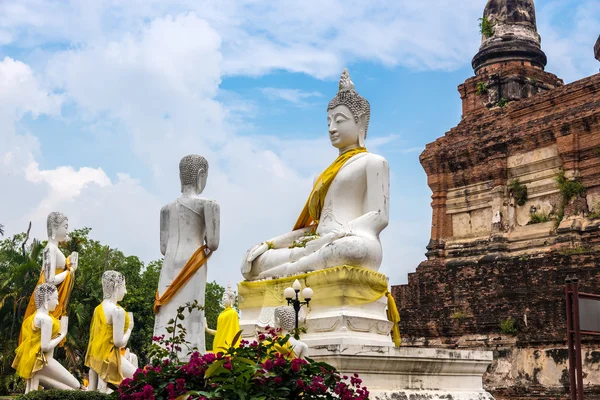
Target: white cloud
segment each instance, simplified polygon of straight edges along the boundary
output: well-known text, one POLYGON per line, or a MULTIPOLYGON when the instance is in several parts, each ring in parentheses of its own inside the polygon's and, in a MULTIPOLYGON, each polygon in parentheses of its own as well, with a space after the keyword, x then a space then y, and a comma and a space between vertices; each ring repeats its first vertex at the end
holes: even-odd
POLYGON ((289 89, 269 87, 264 87, 266 88, 261 88, 261 92, 265 95, 272 100, 284 100, 292 103, 298 105, 305 105, 307 104, 306 100, 315 97, 320 97, 324 95, 317 91, 306 91, 298 89, 289 89))

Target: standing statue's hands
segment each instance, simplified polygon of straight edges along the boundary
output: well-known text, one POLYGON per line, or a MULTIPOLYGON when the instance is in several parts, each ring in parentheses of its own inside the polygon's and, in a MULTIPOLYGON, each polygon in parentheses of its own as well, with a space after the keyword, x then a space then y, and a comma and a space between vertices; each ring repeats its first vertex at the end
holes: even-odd
POLYGON ((78 265, 78 252, 72 252, 70 256, 69 255, 70 264, 70 268, 74 271, 77 269, 78 265))
POLYGON ((60 329, 59 334, 63 337, 65 337, 67 335, 68 331, 68 317, 66 316, 64 316, 60 318, 60 329))

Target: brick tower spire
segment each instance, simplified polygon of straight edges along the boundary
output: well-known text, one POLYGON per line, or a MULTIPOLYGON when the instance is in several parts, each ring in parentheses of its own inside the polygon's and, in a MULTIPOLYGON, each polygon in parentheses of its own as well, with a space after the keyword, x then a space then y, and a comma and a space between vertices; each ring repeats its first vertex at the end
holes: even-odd
POLYGON ((480 21, 482 36, 480 47, 472 62, 475 75, 458 88, 463 104, 463 117, 484 112, 488 109, 531 97, 563 85, 563 81, 555 75, 544 71, 548 59, 540 47, 541 40, 537 30, 534 0, 488 0, 480 21))
POLYGON ((509 61, 518 61, 542 69, 546 66, 547 59, 540 45, 541 40, 537 30, 534 2, 530 0, 489 0, 484 10, 482 21, 482 41, 479 51, 473 59, 472 64, 476 74, 484 67, 509 61))

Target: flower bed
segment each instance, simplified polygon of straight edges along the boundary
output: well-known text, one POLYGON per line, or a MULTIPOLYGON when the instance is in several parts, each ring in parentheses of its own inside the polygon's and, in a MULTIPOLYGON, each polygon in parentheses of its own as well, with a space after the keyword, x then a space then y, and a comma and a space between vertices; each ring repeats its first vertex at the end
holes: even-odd
POLYGON ((208 353, 203 355, 193 351, 188 362, 180 362, 175 355, 174 349, 181 348, 184 333, 167 340, 162 337, 154 338, 157 344, 154 360, 151 365, 137 371, 132 379, 127 379, 122 382, 117 393, 117 399, 128 400, 236 399, 261 400, 288 399, 339 399, 343 400, 358 399, 368 399, 369 393, 358 376, 341 376, 331 365, 309 359, 304 360, 295 358, 288 344, 289 335, 283 336, 276 329, 269 329, 259 336, 260 341, 249 342, 243 339, 238 348, 232 347, 217 354, 208 353))

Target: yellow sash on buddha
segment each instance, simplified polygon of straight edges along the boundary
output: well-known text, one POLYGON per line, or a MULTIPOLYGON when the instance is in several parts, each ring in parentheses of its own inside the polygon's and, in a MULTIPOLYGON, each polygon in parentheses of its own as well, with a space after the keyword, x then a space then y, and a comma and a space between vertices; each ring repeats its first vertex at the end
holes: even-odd
MULTIPOLYGON (((66 270, 69 271, 63 281, 56 286, 58 291, 59 302, 55 310, 49 313, 50 314, 57 319, 67 315, 67 308, 74 283, 74 274, 70 267, 70 259, 67 258, 65 268, 55 270, 55 275, 58 275, 66 270)), ((36 312, 35 300, 32 292, 24 317, 24 320, 36 312)), ((46 282, 43 268, 40 275, 36 287, 46 282)), ((62 347, 66 340, 66 338, 58 345, 62 347)), ((19 336, 19 344, 23 341, 22 336, 19 336)))
MULTIPOLYGON (((108 325, 102 303, 95 308, 90 330, 90 337, 84 365, 94 370, 102 380, 113 384, 119 385, 123 379, 121 364, 121 349, 114 346, 113 331, 113 325, 108 325)), ((125 312, 124 334, 130 325, 129 315, 125 312)))
POLYGON ((366 148, 361 147, 349 150, 338 156, 334 162, 325 170, 319 176, 316 181, 305 205, 293 229, 294 230, 307 227, 314 223, 315 227, 318 224, 328 190, 337 174, 346 162, 357 154, 367 152, 366 148))
MULTIPOLYGON (((16 370, 18 375, 24 379, 30 379, 34 373, 40 370, 47 365, 47 360, 41 349, 41 329, 34 325, 35 313, 24 320, 21 329, 21 335, 22 341, 15 351, 16 356, 11 367, 16 370)), ((52 339, 56 338, 60 332, 60 321, 50 314, 49 314, 52 319, 52 339)))
POLYGON ((388 301, 387 304, 387 308, 386 312, 388 320, 393 323, 391 335, 394 343, 396 347, 400 347, 401 343, 401 338, 400 331, 399 327, 400 317, 395 300, 391 293, 387 290, 386 295, 388 301))
POLYGON ((219 314, 217 324, 216 332, 213 343, 213 352, 215 353, 221 352, 225 353, 230 347, 237 347, 239 344, 239 337, 236 343, 232 343, 234 338, 240 330, 238 311, 228 306, 224 311, 219 314))
POLYGON ((213 252, 210 249, 207 254, 205 251, 207 246, 205 245, 196 250, 181 270, 177 276, 169 286, 162 296, 160 296, 157 290, 153 309, 155 314, 158 313, 160 306, 167 304, 175 295, 191 278, 208 260, 213 252))

